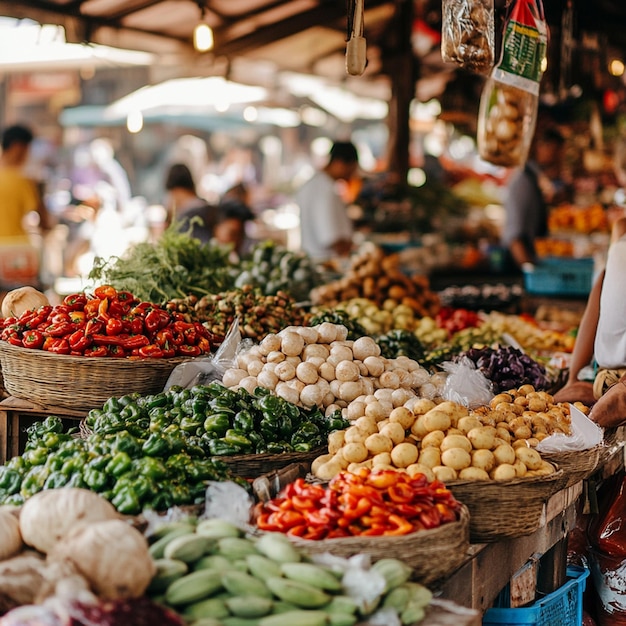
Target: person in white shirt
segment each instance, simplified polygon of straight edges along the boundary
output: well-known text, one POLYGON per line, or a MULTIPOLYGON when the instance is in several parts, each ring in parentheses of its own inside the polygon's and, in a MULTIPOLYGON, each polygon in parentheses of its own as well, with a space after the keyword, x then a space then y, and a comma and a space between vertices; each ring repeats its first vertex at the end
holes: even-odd
POLYGON ((337 190, 337 182, 341 180, 350 180, 358 169, 358 153, 356 147, 350 142, 335 142, 330 151, 327 165, 301 186, 296 195, 296 201, 300 210, 301 246, 303 251, 320 263, 336 257, 347 256, 352 248, 353 225, 347 214, 345 204, 337 190))

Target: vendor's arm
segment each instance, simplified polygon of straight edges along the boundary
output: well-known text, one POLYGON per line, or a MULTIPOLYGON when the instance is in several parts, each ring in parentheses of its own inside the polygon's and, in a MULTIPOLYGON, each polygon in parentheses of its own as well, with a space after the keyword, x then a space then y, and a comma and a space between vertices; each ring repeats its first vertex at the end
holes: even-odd
POLYGON ((508 186, 505 202, 505 211, 506 215, 502 237, 502 243, 509 251, 512 258, 519 268, 526 263, 535 263, 533 245, 529 238, 529 226, 532 222, 534 213, 537 209, 536 187, 526 172, 523 170, 516 173, 508 186))
POLYGON ((524 242, 520 238, 515 238, 509 244, 509 250, 512 257, 517 266, 521 267, 525 264, 533 264, 535 261, 534 255, 531 254, 524 242))

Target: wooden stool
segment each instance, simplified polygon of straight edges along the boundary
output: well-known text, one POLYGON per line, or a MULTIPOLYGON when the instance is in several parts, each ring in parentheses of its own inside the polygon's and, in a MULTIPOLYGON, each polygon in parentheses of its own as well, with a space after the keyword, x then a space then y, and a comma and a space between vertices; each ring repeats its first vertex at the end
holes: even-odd
POLYGON ((85 417, 86 413, 65 408, 53 407, 43 407, 22 399, 10 396, 0 402, 0 465, 5 463, 9 459, 23 453, 27 438, 27 428, 37 421, 41 421, 50 416, 56 416, 62 419, 64 429, 68 429, 79 424, 81 419, 85 417))

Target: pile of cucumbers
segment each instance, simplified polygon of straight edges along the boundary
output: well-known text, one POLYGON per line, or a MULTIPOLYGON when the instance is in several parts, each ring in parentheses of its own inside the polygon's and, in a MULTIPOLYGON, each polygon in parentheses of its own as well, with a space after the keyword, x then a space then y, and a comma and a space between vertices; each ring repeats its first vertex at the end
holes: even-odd
POLYGON ((385 581, 385 591, 367 603, 367 607, 347 594, 342 585, 342 574, 328 567, 311 562, 281 533, 267 533, 257 537, 245 537, 241 530, 227 521, 216 519, 189 520, 166 523, 150 536, 150 551, 156 563, 156 572, 147 593, 153 600, 174 609, 192 626, 352 626, 379 608, 391 609, 397 613, 403 624, 416 624, 422 620, 432 595, 428 589, 409 580, 413 570, 400 560, 388 558, 376 562, 371 566, 385 581))

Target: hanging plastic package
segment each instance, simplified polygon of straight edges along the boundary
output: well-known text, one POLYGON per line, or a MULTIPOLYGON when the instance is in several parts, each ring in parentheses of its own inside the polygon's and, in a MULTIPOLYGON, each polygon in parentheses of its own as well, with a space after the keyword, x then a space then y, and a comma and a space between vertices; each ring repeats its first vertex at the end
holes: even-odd
POLYGON ((495 55, 494 30, 494 0, 442 0, 442 27, 441 52, 443 61, 454 63, 472 72, 486 74, 493 67, 495 55))
POLYGON ((594 597, 595 616, 598 626, 626 626, 626 479, 622 473, 603 486, 603 500, 599 505, 599 513, 589 526, 588 531, 590 568, 595 598, 594 597))
POLYGON ((485 160, 499 166, 514 167, 523 165, 527 158, 536 123, 539 100, 540 81, 545 70, 548 32, 541 0, 516 0, 512 5, 504 30, 501 58, 493 70, 483 89, 479 110, 477 139, 479 155, 485 160))

